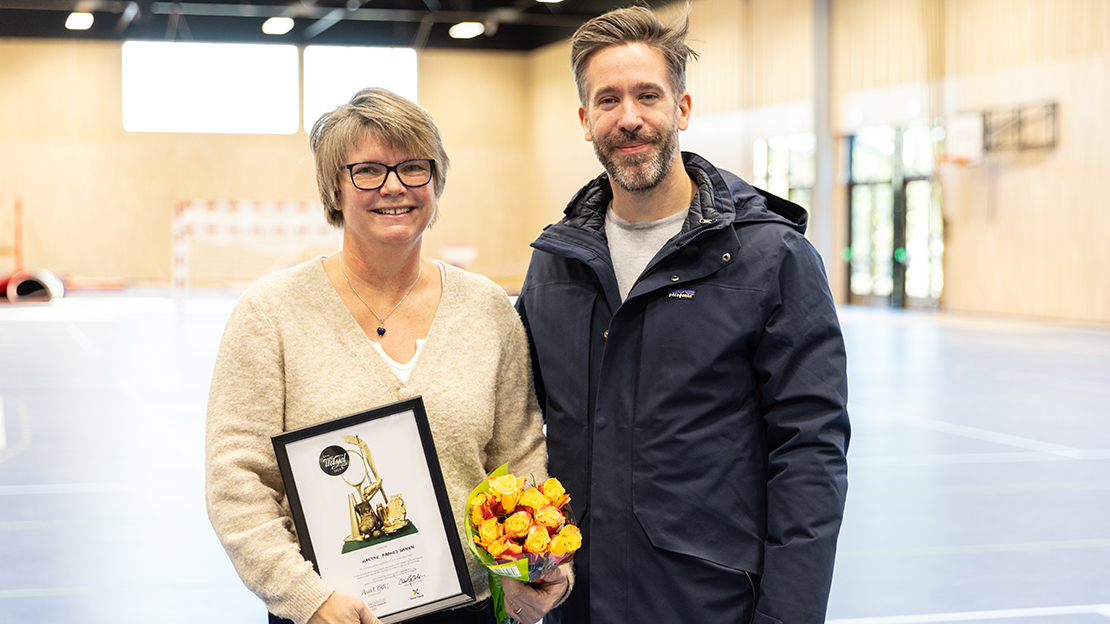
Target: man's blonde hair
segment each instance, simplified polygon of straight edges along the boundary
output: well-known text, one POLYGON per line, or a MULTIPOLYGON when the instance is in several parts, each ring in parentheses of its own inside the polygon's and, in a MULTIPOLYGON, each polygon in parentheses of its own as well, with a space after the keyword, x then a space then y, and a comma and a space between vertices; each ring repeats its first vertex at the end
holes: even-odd
POLYGON ((581 104, 585 107, 587 102, 586 68, 592 55, 606 47, 642 43, 661 52, 666 61, 672 88, 677 99, 686 92, 686 63, 688 59, 697 59, 697 54, 684 43, 688 32, 690 7, 688 3, 681 15, 670 26, 664 26, 650 9, 640 6, 635 6, 614 10, 592 19, 581 26, 572 37, 572 67, 581 104))

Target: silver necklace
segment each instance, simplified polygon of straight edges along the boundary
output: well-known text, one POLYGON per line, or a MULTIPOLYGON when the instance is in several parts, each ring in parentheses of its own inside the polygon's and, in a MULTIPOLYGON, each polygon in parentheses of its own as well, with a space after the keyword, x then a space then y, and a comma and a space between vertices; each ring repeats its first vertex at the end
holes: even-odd
POLYGON ((379 337, 384 337, 386 330, 384 327, 385 320, 405 301, 420 279, 422 272, 422 265, 418 265, 418 275, 416 279, 405 294, 392 310, 383 317, 379 317, 359 294, 354 288, 346 273, 345 264, 341 260, 341 268, 345 280, 352 292, 363 304, 380 323, 376 331, 379 337))

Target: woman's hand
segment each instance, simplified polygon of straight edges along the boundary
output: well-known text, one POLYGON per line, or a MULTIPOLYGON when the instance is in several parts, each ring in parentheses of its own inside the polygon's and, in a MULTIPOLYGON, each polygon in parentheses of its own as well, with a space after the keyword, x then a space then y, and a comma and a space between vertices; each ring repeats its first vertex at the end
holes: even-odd
POLYGON ((329 597, 317 610, 310 619, 308 624, 381 624, 362 600, 350 595, 335 591, 329 597))
POLYGON ((537 585, 530 585, 515 579, 507 578, 502 579, 506 612, 513 618, 525 624, 533 624, 545 616, 565 595, 569 588, 569 579, 564 567, 560 565, 546 579, 537 585))

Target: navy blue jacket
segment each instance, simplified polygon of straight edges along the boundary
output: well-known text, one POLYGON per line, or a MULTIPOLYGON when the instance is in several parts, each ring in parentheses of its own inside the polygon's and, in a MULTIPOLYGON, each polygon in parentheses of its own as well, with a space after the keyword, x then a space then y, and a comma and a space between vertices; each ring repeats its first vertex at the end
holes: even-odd
POLYGON ((603 624, 645 622, 782 622, 800 624, 823 623, 847 485, 845 457, 849 438, 845 352, 836 313, 819 256, 803 235, 807 216, 802 208, 760 191, 696 155, 683 152, 686 170, 699 185, 682 230, 653 257, 622 304, 602 224, 613 191, 605 174, 580 189, 560 222, 546 228, 538 240, 517 306, 531 341, 536 388, 547 423, 550 474, 564 482, 586 539, 576 558, 577 585, 569 600, 546 621, 603 624))

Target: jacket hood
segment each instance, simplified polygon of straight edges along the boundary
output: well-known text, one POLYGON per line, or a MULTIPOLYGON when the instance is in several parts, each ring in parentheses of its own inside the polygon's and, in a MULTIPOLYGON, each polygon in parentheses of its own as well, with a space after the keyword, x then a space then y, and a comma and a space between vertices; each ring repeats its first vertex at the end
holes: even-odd
MULTIPOLYGON (((700 156, 691 152, 682 152, 682 159, 688 174, 698 182, 698 190, 693 199, 682 231, 686 232, 707 223, 715 223, 719 219, 729 224, 776 222, 792 228, 803 234, 809 221, 805 208, 754 187, 730 172, 718 169, 700 156)), ((611 182, 607 173, 603 173, 580 189, 565 208, 564 225, 592 232, 603 229, 606 210, 613 197, 611 182)))

